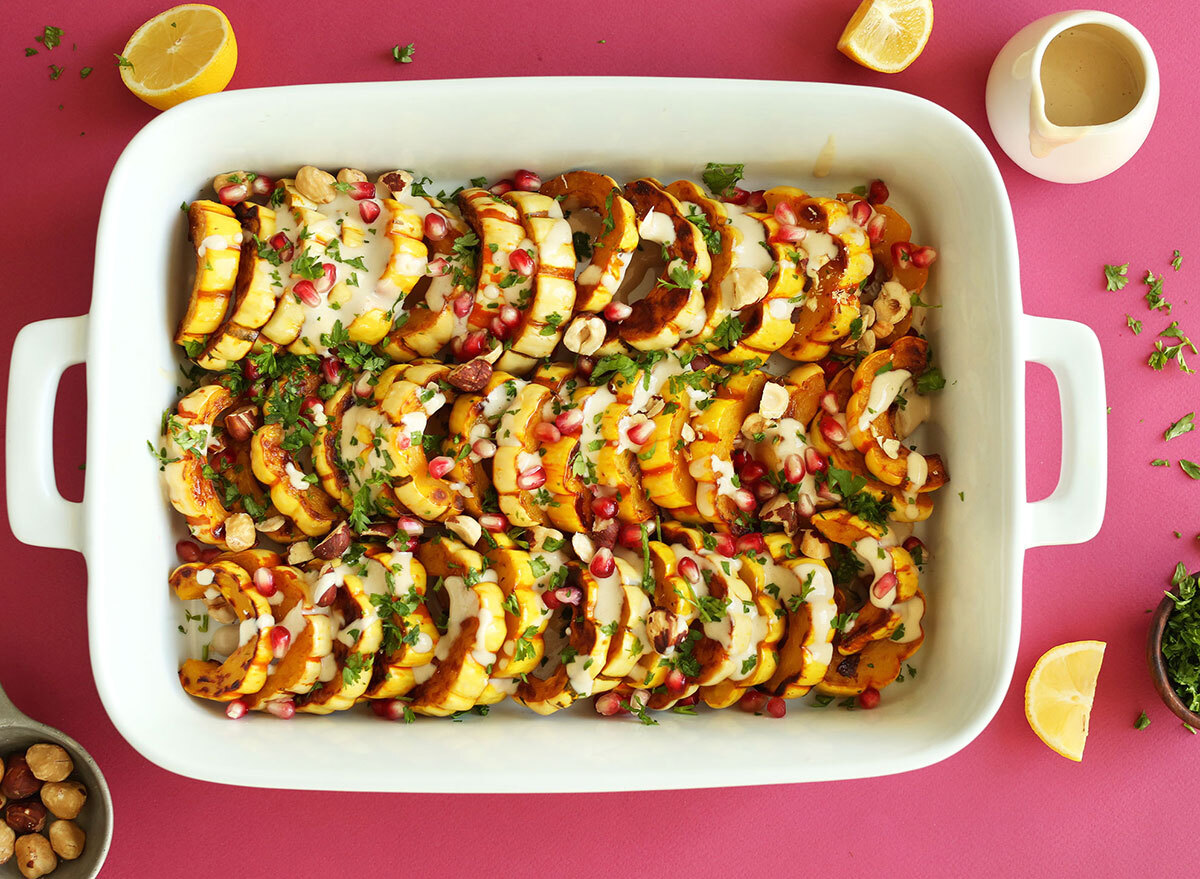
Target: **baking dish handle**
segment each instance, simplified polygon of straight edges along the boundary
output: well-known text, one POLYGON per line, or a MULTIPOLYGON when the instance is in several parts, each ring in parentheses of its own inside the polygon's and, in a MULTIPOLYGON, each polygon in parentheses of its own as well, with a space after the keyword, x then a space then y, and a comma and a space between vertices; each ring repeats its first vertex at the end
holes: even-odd
POLYGON ((1090 328, 1079 322, 1026 315, 1021 315, 1023 359, 1043 364, 1053 372, 1059 388, 1062 426, 1062 462, 1058 484, 1050 497, 1027 505, 1025 545, 1031 547, 1082 543, 1094 538, 1101 528, 1106 500, 1107 468, 1107 432, 1105 382, 1101 350, 1097 337, 1090 328))
POLYGON ((8 515, 13 534, 25 544, 82 551, 83 537, 82 504, 65 500, 57 490, 54 470, 53 421, 57 388, 63 373, 70 366, 84 362, 87 342, 88 315, 35 322, 22 328, 16 337, 11 358, 7 408, 6 467, 8 515))

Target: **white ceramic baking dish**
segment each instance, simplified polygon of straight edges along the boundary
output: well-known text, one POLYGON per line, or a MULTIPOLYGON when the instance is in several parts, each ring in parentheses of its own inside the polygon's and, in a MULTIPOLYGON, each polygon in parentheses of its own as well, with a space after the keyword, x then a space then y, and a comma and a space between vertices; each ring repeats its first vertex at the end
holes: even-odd
POLYGON ((1009 684, 1018 645, 1023 551, 1029 547, 1089 540, 1099 529, 1105 498, 1105 399, 1099 342, 1082 324, 1022 314, 1013 219, 998 170, 977 135, 946 110, 905 93, 829 84, 703 80, 554 78, 326 85, 229 92, 187 102, 154 120, 134 138, 117 163, 107 189, 98 232, 94 294, 90 315, 31 324, 20 333, 13 354, 8 414, 8 507, 13 530, 25 543, 81 550, 88 560, 90 651, 99 694, 118 729, 147 758, 179 774, 233 784, 316 789, 465 792, 582 791, 726 786, 873 776, 915 769, 945 758, 968 744, 993 717, 1009 684), (950 382, 937 402, 928 445, 946 455, 954 483, 941 493, 928 538, 937 558, 923 584, 929 596, 928 639, 914 662, 920 675, 888 688, 881 708, 871 712, 808 708, 795 702, 783 721, 728 711, 693 717, 666 714, 657 728, 598 718, 585 707, 546 719, 513 706, 462 722, 385 723, 366 711, 282 722, 265 715, 231 723, 219 709, 185 696, 176 679, 181 612, 165 584, 182 524, 167 503, 145 441, 158 430, 160 411, 176 399, 177 352, 169 340, 183 300, 187 246, 180 202, 194 197, 214 173, 238 167, 277 173, 307 163, 328 167, 413 168, 451 185, 482 174, 497 178, 523 166, 549 173, 571 167, 597 167, 617 177, 697 175, 706 161, 745 161, 751 182, 791 182, 828 194, 882 176, 922 242, 937 246, 936 289, 944 303, 931 332, 934 351, 950 382), (1024 501, 1024 362, 1049 365, 1060 384, 1064 440, 1062 478, 1052 497, 1034 504, 1024 501), (68 364, 88 365, 87 487, 79 505, 57 495, 52 468, 51 422, 57 382, 68 364), (812 179, 814 161, 831 136, 837 145, 831 176, 812 179))

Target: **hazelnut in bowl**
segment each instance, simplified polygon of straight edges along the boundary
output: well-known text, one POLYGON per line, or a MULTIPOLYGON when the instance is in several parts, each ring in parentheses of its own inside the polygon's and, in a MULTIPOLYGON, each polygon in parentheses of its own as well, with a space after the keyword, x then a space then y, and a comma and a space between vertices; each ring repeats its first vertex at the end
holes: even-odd
POLYGON ((78 743, 59 731, 27 717, 13 706, 0 686, 0 879, 19 877, 30 879, 51 875, 56 879, 89 879, 98 875, 107 855, 112 833, 112 803, 107 784, 96 763, 78 743))
POLYGON ((1194 730, 1200 730, 1200 714, 1194 709, 1200 709, 1200 595, 1198 589, 1200 574, 1188 575, 1183 563, 1179 563, 1172 579, 1172 587, 1163 597, 1152 616, 1147 643, 1147 660, 1154 685, 1161 699, 1173 713, 1194 730))

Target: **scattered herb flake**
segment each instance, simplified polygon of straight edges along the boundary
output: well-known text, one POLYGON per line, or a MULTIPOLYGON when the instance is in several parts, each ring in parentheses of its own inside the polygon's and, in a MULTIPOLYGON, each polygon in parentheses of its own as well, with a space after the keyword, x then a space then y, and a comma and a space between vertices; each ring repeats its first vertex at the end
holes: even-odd
POLYGON ((1129 267, 1129 263, 1121 265, 1104 265, 1104 270, 1106 281, 1106 291, 1118 291, 1124 288, 1128 282, 1127 272, 1129 267))
POLYGON ((395 61, 403 64, 412 63, 415 50, 415 43, 410 43, 404 46, 398 44, 393 47, 392 52, 392 56, 395 61))
POLYGON ((1164 433, 1164 437, 1166 441, 1176 438, 1195 429, 1194 420, 1194 413, 1190 412, 1171 425, 1164 433))

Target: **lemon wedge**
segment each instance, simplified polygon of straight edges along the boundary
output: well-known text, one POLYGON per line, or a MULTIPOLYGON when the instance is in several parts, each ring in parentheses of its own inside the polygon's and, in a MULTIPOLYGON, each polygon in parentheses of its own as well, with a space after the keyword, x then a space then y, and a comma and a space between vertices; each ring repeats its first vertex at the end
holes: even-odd
POLYGON ((158 109, 167 109, 191 98, 223 90, 233 76, 237 60, 237 44, 231 24, 224 13, 212 6, 201 4, 186 4, 171 8, 152 18, 136 30, 127 43, 122 54, 120 73, 125 86, 141 100, 158 109))
POLYGON ((1106 644, 1100 641, 1076 641, 1053 647, 1038 660, 1031 672, 1025 688, 1025 713, 1031 728, 1044 743, 1061 755, 1077 762, 1081 761, 1088 732, 1090 713, 1106 644))
POLYGON ((896 73, 908 67, 924 50, 933 26, 933 8, 931 0, 863 0, 848 23, 837 44, 839 50, 860 65, 879 72, 896 73))

